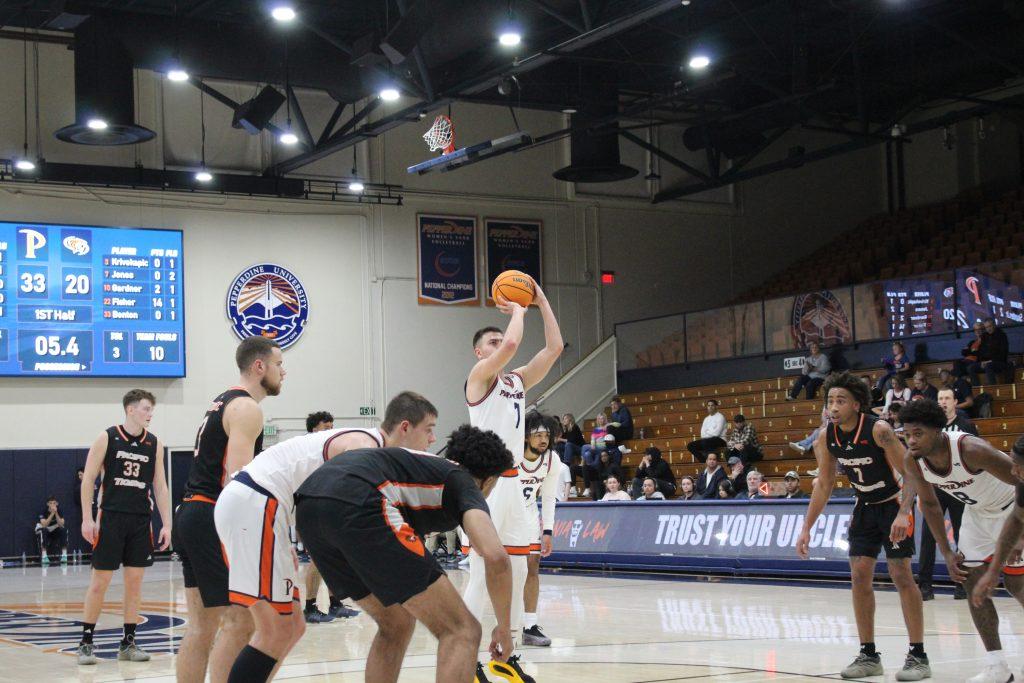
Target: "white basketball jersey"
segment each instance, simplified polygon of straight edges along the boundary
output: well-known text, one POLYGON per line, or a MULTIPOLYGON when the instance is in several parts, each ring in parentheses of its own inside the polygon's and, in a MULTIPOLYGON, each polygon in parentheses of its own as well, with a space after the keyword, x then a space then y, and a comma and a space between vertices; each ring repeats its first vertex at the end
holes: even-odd
POLYGON ((523 378, 517 373, 511 372, 497 376, 483 398, 476 402, 467 402, 471 425, 482 430, 489 430, 494 432, 502 439, 514 457, 514 465, 518 466, 523 459, 524 445, 525 391, 523 378))
POLYGON ((972 506, 981 514, 995 514, 1005 510, 1015 499, 1015 487, 1000 480, 987 471, 973 472, 966 467, 960 456, 960 446, 964 438, 971 436, 962 432, 943 432, 942 437, 948 442, 951 459, 949 471, 944 473, 936 472, 923 457, 919 461, 924 478, 930 483, 966 504, 972 506))
POLYGON ((523 461, 518 465, 519 479, 523 489, 523 495, 527 510, 536 512, 536 506, 539 493, 547 477, 552 471, 553 458, 557 457, 549 450, 532 463, 524 457, 523 461))
POLYGON ((326 462, 329 446, 334 439, 353 432, 365 433, 377 442, 378 446, 383 447, 385 441, 379 430, 372 428, 363 429, 343 428, 316 432, 294 437, 274 445, 262 452, 242 469, 250 475, 255 482, 269 491, 285 509, 291 523, 295 492, 316 469, 326 462))

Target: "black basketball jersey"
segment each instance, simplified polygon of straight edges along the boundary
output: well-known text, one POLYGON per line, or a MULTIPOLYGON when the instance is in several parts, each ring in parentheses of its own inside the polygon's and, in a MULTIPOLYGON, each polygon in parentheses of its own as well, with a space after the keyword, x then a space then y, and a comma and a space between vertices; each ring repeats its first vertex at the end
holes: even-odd
POLYGON ((896 476, 885 456, 884 449, 874 441, 873 428, 878 418, 861 413, 856 429, 851 433, 845 433, 834 423, 830 424, 826 433, 828 450, 843 466, 859 500, 868 503, 877 503, 891 498, 900 491, 896 476))
MULTIPOLYGON (((252 397, 247 391, 240 387, 233 387, 216 397, 207 411, 197 433, 194 451, 194 458, 185 490, 185 499, 199 495, 211 500, 216 500, 227 481, 227 473, 225 468, 228 440, 223 423, 224 410, 231 401, 240 397, 252 397)), ((255 441, 254 455, 262 452, 263 438, 262 432, 255 441)))
POLYGON ((123 427, 115 425, 106 430, 108 443, 104 458, 99 507, 103 510, 137 514, 151 514, 153 507, 151 492, 156 469, 157 437, 145 430, 139 435, 129 435, 123 427))

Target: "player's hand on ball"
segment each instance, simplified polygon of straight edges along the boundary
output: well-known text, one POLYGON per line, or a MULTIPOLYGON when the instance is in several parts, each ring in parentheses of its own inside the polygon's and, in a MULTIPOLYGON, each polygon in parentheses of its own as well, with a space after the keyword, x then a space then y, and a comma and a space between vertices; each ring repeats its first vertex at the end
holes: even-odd
POLYGON ((539 306, 541 302, 547 302, 546 296, 538 284, 535 279, 533 279, 534 289, 534 299, 533 303, 539 306))
POLYGON ((161 528, 158 537, 158 550, 162 551, 167 549, 169 547, 171 539, 171 529, 165 526, 161 528))
POLYGON ((95 534, 96 526, 93 520, 89 519, 83 521, 81 527, 82 538, 91 544, 95 544, 95 534))
POLYGON ((519 304, 515 302, 509 301, 499 297, 496 301, 496 306, 498 310, 507 315, 513 315, 517 312, 525 312, 525 309, 519 304))
POLYGON ((491 643, 488 649, 493 660, 497 661, 506 662, 514 650, 514 644, 509 629, 498 625, 493 629, 491 643))
POLYGON ((960 563, 960 559, 956 553, 950 551, 944 555, 944 558, 950 578, 957 583, 963 583, 967 577, 967 573, 960 563))
POLYGON ((798 537, 796 543, 796 549, 798 556, 802 559, 809 559, 809 552, 810 534, 809 530, 804 530, 798 537))
POLYGON ((992 592, 998 585, 1000 578, 1000 572, 992 570, 996 567, 992 564, 987 571, 977 580, 971 596, 972 603, 977 607, 981 607, 984 602, 991 597, 992 592))
POLYGON ((907 536, 911 525, 910 516, 900 512, 892 523, 890 534, 890 541, 894 543, 898 543, 904 540, 907 536))
POLYGON ((541 557, 547 557, 551 554, 553 549, 552 538, 550 535, 543 535, 541 541, 541 557))

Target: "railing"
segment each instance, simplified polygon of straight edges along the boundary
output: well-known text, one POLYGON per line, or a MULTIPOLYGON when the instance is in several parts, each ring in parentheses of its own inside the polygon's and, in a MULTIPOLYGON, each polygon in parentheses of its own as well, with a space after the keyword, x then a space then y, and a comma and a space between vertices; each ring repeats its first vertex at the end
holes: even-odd
POLYGON ((1010 259, 938 271, 904 275, 878 281, 681 314, 624 322, 615 325, 619 370, 770 354, 806 348, 812 340, 825 346, 891 339, 902 339, 969 331, 975 321, 992 316, 1000 327, 1024 325, 1024 259, 1010 259))
POLYGON ((550 387, 537 400, 535 405, 546 413, 560 415, 568 412, 577 416, 591 415, 598 406, 603 407, 615 393, 617 377, 616 369, 617 347, 616 337, 612 336, 604 341, 550 387))

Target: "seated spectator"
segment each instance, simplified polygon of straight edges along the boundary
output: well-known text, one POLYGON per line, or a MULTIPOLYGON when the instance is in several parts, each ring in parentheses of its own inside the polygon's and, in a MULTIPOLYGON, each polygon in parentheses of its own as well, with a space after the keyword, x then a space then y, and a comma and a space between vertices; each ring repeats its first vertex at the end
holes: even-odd
POLYGON ((632 500, 629 494, 620 488, 621 485, 619 479, 613 476, 609 476, 605 481, 606 491, 600 500, 603 501, 628 501, 632 500))
POLYGON ((931 384, 928 380, 926 375, 923 371, 919 370, 914 373, 912 379, 911 400, 917 400, 922 398, 926 398, 932 400, 937 400, 938 392, 938 388, 931 384))
POLYGON ((642 488, 642 495, 635 500, 639 501, 660 500, 665 500, 665 496, 657 489, 657 485, 654 479, 648 477, 643 481, 642 488))
MULTIPOLYGON (((604 493, 604 482, 610 477, 614 477, 621 483, 623 476, 620 464, 614 459, 614 453, 618 452, 618 448, 609 448, 600 452, 598 466, 596 474, 591 478, 592 486, 592 499, 596 501, 603 497, 604 493)), ((619 461, 621 461, 621 455, 619 455, 619 461)))
POLYGON ((632 482, 631 493, 634 498, 638 497, 644 480, 650 478, 654 479, 658 489, 666 499, 675 495, 676 486, 675 477, 669 465, 662 457, 662 452, 656 447, 652 446, 647 448, 645 454, 637 468, 635 477, 632 482))
POLYGON ((727 480, 726 472, 719 466, 717 453, 709 453, 706 457, 706 468, 699 476, 696 482, 696 489, 698 494, 705 499, 712 499, 718 497, 718 487, 720 482, 727 480))
POLYGON ((708 453, 716 452, 726 445, 724 439, 727 429, 726 417, 718 411, 719 404, 717 400, 711 399, 706 402, 708 414, 703 420, 701 428, 701 438, 687 444, 687 448, 694 456, 697 461, 703 462, 706 458, 708 453))
MULTIPOLYGON (((977 410, 979 401, 976 401, 971 384, 965 378, 954 375, 950 370, 944 368, 939 371, 940 389, 944 388, 952 390, 956 401, 956 408, 963 411, 970 417, 977 417, 977 410)), ((991 396, 984 394, 990 403, 991 396)))
POLYGON ((870 375, 865 374, 859 377, 869 386, 872 400, 872 406, 879 406, 882 404, 884 397, 884 392, 877 387, 872 381, 870 375))
POLYGON ((954 391, 952 389, 944 388, 939 391, 938 399, 938 403, 945 413, 947 421, 944 431, 957 432, 962 432, 978 436, 978 431, 976 427, 964 411, 958 409, 954 391))
POLYGON ((696 493, 695 483, 692 477, 688 476, 683 476, 679 481, 680 500, 697 500, 701 497, 696 493))
POLYGON ((735 490, 732 484, 727 478, 719 482, 716 489, 714 490, 715 494, 711 498, 726 499, 733 499, 735 496, 735 490))
POLYGON ((806 388, 806 400, 814 399, 816 393, 831 370, 831 362, 825 354, 821 352, 820 345, 816 342, 810 342, 809 347, 809 356, 805 357, 803 370, 801 375, 797 377, 790 392, 787 396, 786 400, 796 400, 801 389, 806 388))
POLYGON ((615 436, 617 441, 621 444, 629 440, 633 439, 634 430, 632 417, 628 409, 621 402, 620 397, 615 397, 610 402, 611 412, 611 416, 608 426, 608 431, 615 436))
MULTIPOLYGON (((595 426, 591 433, 590 443, 582 446, 581 451, 582 456, 585 462, 588 456, 588 450, 601 450, 604 446, 605 438, 609 433, 607 427, 607 418, 603 412, 596 415, 595 422, 595 426)), ((596 454, 591 457, 596 463, 596 454)))
POLYGON ((567 467, 571 467, 581 455, 582 448, 585 443, 580 427, 576 423, 573 414, 567 413, 561 417, 562 429, 562 435, 557 438, 554 447, 561 460, 567 467))
POLYGON ((732 456, 727 461, 727 465, 729 469, 727 477, 732 484, 734 490, 744 490, 746 483, 746 475, 750 468, 737 456, 732 456))
POLYGON ((964 377, 969 375, 969 368, 974 364, 978 362, 978 355, 981 344, 985 334, 984 324, 980 321, 976 321, 973 326, 975 336, 961 351, 962 358, 953 362, 952 369, 952 374, 957 377, 964 377))
POLYGON ((911 391, 906 385, 904 378, 900 375, 894 375, 892 378, 892 387, 886 392, 884 406, 873 408, 872 410, 883 419, 888 421, 892 421, 891 411, 895 404, 902 404, 910 401, 912 396, 911 391))
POLYGON ((766 497, 758 490, 763 482, 763 474, 756 470, 753 470, 747 473, 746 484, 746 490, 736 496, 737 499, 749 500, 760 499, 766 497))
POLYGON ((556 500, 562 502, 567 501, 572 491, 572 483, 573 475, 570 466, 565 466, 560 469, 558 482, 556 488, 556 500))
POLYGON ((804 439, 798 442, 792 442, 788 444, 790 448, 802 454, 808 453, 806 452, 812 449, 815 440, 820 432, 825 429, 830 421, 830 414, 826 406, 822 411, 821 416, 821 424, 804 439))
POLYGON ((607 418, 603 412, 596 415, 595 426, 591 434, 590 443, 581 447, 582 464, 574 469, 572 476, 574 489, 576 476, 582 474, 584 489, 582 496, 587 497, 591 495, 592 484, 596 481, 600 451, 604 449, 606 444, 605 437, 609 435, 607 431, 607 418))
POLYGON ((786 492, 784 499, 805 499, 809 498, 808 494, 804 492, 800 489, 800 475, 795 471, 790 471, 785 474, 784 481, 786 492))
POLYGON ((762 447, 758 442, 756 431, 752 423, 748 422, 743 414, 736 414, 733 419, 734 425, 727 435, 726 439, 727 451, 726 455, 730 458, 735 456, 740 458, 745 464, 760 461, 763 457, 762 447))
POLYGON ((43 562, 48 563, 50 557, 60 557, 67 547, 67 531, 64 518, 60 513, 59 504, 55 496, 50 496, 46 502, 46 509, 39 517, 35 529, 39 553, 43 562))
POLYGON ((990 317, 984 320, 984 334, 978 352, 978 360, 969 367, 969 371, 974 377, 976 385, 980 384, 980 373, 984 370, 988 386, 998 384, 999 375, 1003 375, 1003 379, 1012 370, 1008 359, 1009 351, 1006 333, 996 326, 994 319, 990 317))
POLYGON ((900 342, 894 342, 892 345, 892 356, 882 359, 883 367, 885 368, 885 372, 879 379, 875 386, 880 392, 885 390, 886 383, 893 378, 897 376, 905 376, 910 370, 911 364, 906 354, 904 345, 900 342))

